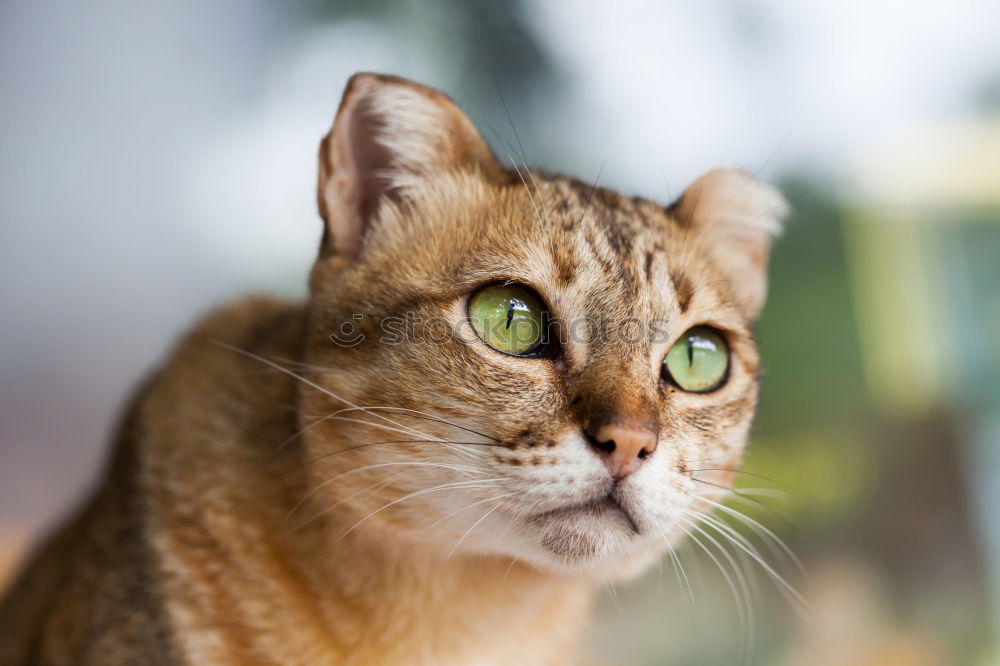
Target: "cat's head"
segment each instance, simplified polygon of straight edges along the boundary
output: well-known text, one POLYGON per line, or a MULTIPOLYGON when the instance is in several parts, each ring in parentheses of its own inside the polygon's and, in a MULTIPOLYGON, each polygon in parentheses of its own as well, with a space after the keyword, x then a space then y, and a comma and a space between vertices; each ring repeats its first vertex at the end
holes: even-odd
POLYGON ((467 117, 443 94, 397 78, 364 74, 352 77, 330 134, 321 142, 318 201, 327 229, 311 279, 310 321, 305 360, 311 385, 302 385, 300 416, 313 482, 313 508, 340 516, 338 530, 387 530, 398 543, 450 552, 511 555, 543 568, 608 573, 634 571, 661 553, 724 495, 740 462, 757 401, 759 362, 752 325, 764 302, 768 245, 786 208, 781 196, 739 171, 716 170, 699 179, 670 207, 576 180, 500 164, 467 117))

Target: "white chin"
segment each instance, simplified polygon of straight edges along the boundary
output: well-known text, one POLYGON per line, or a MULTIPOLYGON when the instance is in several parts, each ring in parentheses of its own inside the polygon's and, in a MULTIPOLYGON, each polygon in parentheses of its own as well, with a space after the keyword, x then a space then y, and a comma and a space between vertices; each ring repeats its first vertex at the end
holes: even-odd
POLYGON ((661 548, 656 546, 654 541, 640 534, 633 519, 619 505, 609 502, 578 508, 562 509, 541 514, 525 519, 519 531, 531 544, 527 553, 523 552, 518 555, 538 567, 565 573, 583 573, 600 580, 627 578, 633 576, 655 560, 661 548))

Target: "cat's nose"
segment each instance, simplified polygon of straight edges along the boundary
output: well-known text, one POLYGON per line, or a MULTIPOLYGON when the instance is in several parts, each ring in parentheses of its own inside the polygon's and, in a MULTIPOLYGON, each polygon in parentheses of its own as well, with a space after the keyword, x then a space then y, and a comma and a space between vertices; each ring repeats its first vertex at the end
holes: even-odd
POLYGON ((636 421, 616 421, 603 424, 595 428, 589 427, 585 429, 585 436, 604 461, 612 475, 617 479, 622 479, 635 472, 656 448, 658 436, 655 427, 647 423, 636 421))

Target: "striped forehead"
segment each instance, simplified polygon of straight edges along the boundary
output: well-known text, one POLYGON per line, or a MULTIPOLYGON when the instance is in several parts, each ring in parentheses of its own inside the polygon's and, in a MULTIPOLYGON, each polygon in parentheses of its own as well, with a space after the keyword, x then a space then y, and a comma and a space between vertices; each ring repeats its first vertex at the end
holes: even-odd
POLYGON ((663 208, 650 200, 624 197, 616 192, 577 181, 564 179, 552 183, 558 219, 548 248, 556 274, 556 281, 569 291, 584 292, 596 311, 588 313, 598 318, 603 313, 616 316, 665 316, 672 313, 670 304, 678 299, 670 275, 667 252, 673 224, 663 208))

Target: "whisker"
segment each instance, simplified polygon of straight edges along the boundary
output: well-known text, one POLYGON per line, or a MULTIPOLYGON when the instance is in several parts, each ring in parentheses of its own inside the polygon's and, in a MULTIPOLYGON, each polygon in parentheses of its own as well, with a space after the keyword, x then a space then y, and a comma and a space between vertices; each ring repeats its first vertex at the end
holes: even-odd
POLYGON ((695 530, 716 547, 716 548, 730 564, 745 601, 745 630, 741 642, 742 663, 747 664, 753 649, 753 644, 755 639, 756 623, 754 608, 745 570, 721 544, 705 530, 696 524, 692 527, 695 530))
POLYGON ((544 218, 551 228, 551 218, 549 213, 549 209, 545 201, 542 190, 535 177, 534 172, 529 169, 522 159, 522 163, 524 166, 526 171, 531 179, 539 198, 542 208, 544 214, 544 218))
POLYGON ((374 510, 355 523, 347 530, 338 537, 337 541, 341 540, 362 524, 380 512, 406 500, 429 493, 443 490, 458 489, 485 485, 490 482, 495 482, 501 480, 498 478, 491 478, 489 479, 478 479, 467 481, 462 481, 445 484, 412 492, 383 505, 377 509, 374 510))
MULTIPOLYGON (((621 616, 625 616, 623 608, 619 602, 617 586, 609 583, 609 590, 614 599, 616 608, 621 616)), ((619 579, 623 578, 622 577, 621 569, 616 559, 611 559, 611 563, 615 570, 616 576, 619 579)))
POLYGON ((605 167, 609 160, 605 159, 601 164, 597 175, 588 195, 584 208, 576 222, 577 226, 582 221, 588 212, 591 204, 592 198, 598 186, 599 180, 605 167))
MULTIPOLYGON (((339 401, 353 408, 366 411, 366 408, 357 405, 347 399, 312 381, 265 357, 218 340, 211 340, 212 343, 262 363, 274 369, 286 374, 334 399, 339 401)), ((367 412, 395 426, 409 429, 411 434, 418 436, 427 436, 418 431, 373 412, 367 412)))
POLYGON ((694 495, 695 498, 706 503, 723 512, 734 517, 742 523, 750 527, 755 530, 762 532, 774 542, 794 564, 801 574, 808 580, 808 573, 802 563, 792 550, 778 535, 758 521, 734 509, 723 504, 698 495, 694 495))
MULTIPOLYGON (((687 537, 700 547, 721 572, 732 594, 737 607, 737 612, 740 619, 740 650, 743 656, 747 656, 748 626, 747 611, 745 607, 743 598, 737 590, 737 587, 729 573, 719 560, 691 530, 704 534, 693 521, 680 521, 682 525, 686 527, 687 537)), ((685 513, 690 515, 690 511, 685 513)))
MULTIPOLYGON (((462 536, 451 550, 445 560, 450 560, 451 558, 459 548, 464 541, 475 529, 479 525, 490 515, 495 511, 500 508, 500 504, 496 504, 482 515, 479 519, 475 521, 472 525, 462 536)), ((492 499, 494 501, 517 494, 516 492, 512 492, 492 499)))
POLYGON ((621 605, 616 586, 609 582, 604 582, 602 585, 603 589, 607 592, 608 596, 619 615, 620 616, 624 616, 624 611, 621 605))
POLYGON ((545 232, 545 226, 541 214, 529 187, 518 165, 518 163, 511 153, 514 152, 513 147, 504 138, 488 119, 484 120, 497 139, 504 147, 504 151, 512 166, 519 177, 522 183, 535 211, 535 216, 539 226, 540 231, 545 232))
POLYGON ((446 463, 442 463, 419 461, 400 461, 396 462, 378 463, 349 469, 328 479, 314 487, 303 497, 297 503, 282 522, 279 527, 305 503, 323 489, 340 479, 350 474, 367 470, 395 466, 425 466, 449 469, 455 471, 467 473, 480 472, 477 468, 466 466, 459 466, 446 463))
POLYGON ((754 560, 771 578, 775 583, 786 590, 799 605, 799 610, 805 613, 807 616, 811 614, 811 608, 809 604, 794 587, 790 584, 769 564, 757 554, 736 540, 732 543, 742 550, 754 560))
MULTIPOLYGON (((691 604, 689 608, 694 611, 693 592, 690 587, 690 583, 687 578, 686 572, 684 572, 676 553, 672 547, 668 547, 667 551, 667 555, 670 559, 673 570, 677 581, 678 587, 685 601, 691 604)), ((662 560, 661 558, 660 565, 661 579, 662 577, 662 560)))
POLYGON ((736 496, 753 505, 758 507, 770 515, 776 518, 794 531, 797 531, 793 524, 784 516, 779 512, 765 504, 759 500, 751 496, 753 494, 762 494, 774 492, 768 489, 746 488, 735 489, 719 484, 700 479, 690 476, 691 480, 698 483, 723 490, 736 496))
POLYGON ((515 138, 515 140, 520 151, 520 156, 523 164, 526 160, 526 154, 518 132, 507 104, 498 83, 494 77, 494 85, 503 108, 507 119, 515 138))
POLYGON ((409 443, 424 444, 449 444, 455 446, 472 446, 495 447, 500 445, 484 442, 472 442, 445 440, 402 439, 400 440, 392 440, 373 442, 347 447, 323 454, 307 460, 297 467, 302 467, 326 458, 336 455, 359 449, 375 446, 409 443))
POLYGON ((519 135, 514 124, 512 116, 501 91, 498 84, 496 86, 497 92, 509 124, 513 133, 520 152, 521 163, 531 179, 542 206, 545 216, 545 220, 551 227, 551 219, 539 185, 533 173, 527 166, 527 157, 519 135))
POLYGON ((544 234, 545 228, 543 219, 538 207, 527 183, 521 171, 508 151, 507 153, 508 158, 512 161, 512 165, 519 177, 528 195, 536 214, 536 218, 539 224, 540 229, 544 234))
POLYGON ((746 536, 742 534, 733 527, 720 519, 711 515, 700 515, 701 521, 710 526, 727 539, 731 541, 738 541, 748 548, 759 557, 763 557, 754 544, 746 536))
POLYGON ((737 469, 723 468, 702 468, 698 469, 689 469, 685 470, 685 473, 706 472, 714 471, 719 472, 728 472, 748 476, 770 482, 783 487, 788 488, 787 484, 766 476, 737 469))
POLYGON ((707 458, 692 460, 684 460, 682 461, 685 465, 693 463, 705 462, 717 460, 732 456, 742 452, 739 450, 735 450, 728 453, 717 456, 707 458))
MULTIPOLYGON (((693 591, 690 582, 674 546, 668 542, 667 547, 667 555, 671 560, 675 575, 677 577, 678 587, 682 594, 687 589, 687 598, 690 602, 690 609, 694 610, 696 606, 693 591)), ((675 519, 664 532, 669 532, 676 526, 679 521, 675 519)), ((662 558, 660 561, 662 573, 662 558)))
POLYGON ((364 420, 338 416, 329 416, 325 419, 357 423, 386 430, 403 434, 416 434, 424 438, 422 441, 438 443, 464 455, 469 455, 468 452, 456 448, 452 445, 443 440, 439 440, 419 431, 415 431, 411 428, 401 429, 392 427, 382 424, 369 422, 364 420))
MULTIPOLYGON (((277 449, 279 451, 306 432, 327 421, 342 414, 354 411, 372 412, 374 410, 397 410, 390 413, 439 422, 500 443, 500 440, 485 434, 446 420, 436 418, 414 409, 388 406, 367 406, 365 407, 348 407, 335 410, 304 427, 284 441, 277 449), (415 412, 415 414, 403 413, 405 412, 415 412)), ((406 427, 413 432, 408 434, 415 434, 426 437, 430 436, 415 429, 406 427)))
POLYGON ((448 520, 456 515, 481 504, 489 502, 493 502, 516 494, 517 493, 508 493, 499 497, 492 497, 479 500, 471 503, 434 521, 423 530, 425 533, 439 524, 448 520))
POLYGON ((441 418, 423 411, 410 408, 387 406, 370 406, 362 408, 345 408, 342 412, 352 411, 358 409, 363 409, 364 411, 377 410, 383 410, 393 414, 426 420, 448 425, 485 438, 495 442, 500 443, 500 439, 456 423, 441 418))
MULTIPOLYGON (((502 601, 504 598, 504 591, 506 582, 512 569, 518 560, 512 556, 510 563, 505 571, 504 575, 502 579, 500 590, 500 600, 502 601)), ((508 523, 509 526, 509 520, 508 523)))
POLYGON ((668 201, 672 201, 673 198, 666 174, 662 164, 658 159, 655 154, 651 150, 651 155, 654 161, 657 165, 664 181, 668 201))
POLYGON ((668 554, 674 564, 675 573, 678 574, 678 584, 683 580, 684 586, 680 589, 686 588, 692 611, 696 609, 696 603, 692 587, 688 576, 679 555, 671 545, 668 549, 668 554))
MULTIPOLYGON (((316 520, 326 515, 336 508, 362 494, 363 493, 381 489, 393 482, 402 474, 400 473, 389 475, 388 478, 378 481, 358 490, 326 507, 325 507, 314 515, 304 520, 286 532, 286 536, 295 532, 316 520)), ((283 524, 291 517, 292 513, 291 511, 280 524, 283 524)), ((301 506, 301 501, 294 510, 301 506)))
MULTIPOLYGON (((696 198, 690 212, 684 225, 684 232, 682 238, 681 247, 682 255, 681 266, 683 271, 687 271, 690 257, 691 246, 688 244, 689 236, 693 226, 693 220, 700 205, 704 187, 700 187, 695 194, 696 198)), ((676 293, 674 293, 675 304, 679 304, 676 293)), ((682 199, 685 195, 683 192, 680 196, 682 199)))

